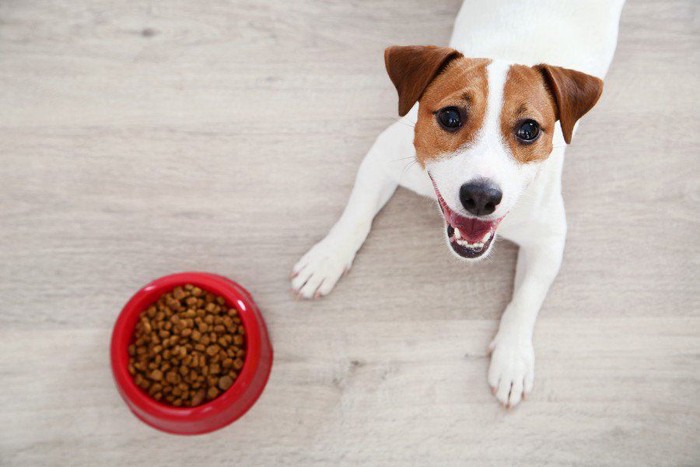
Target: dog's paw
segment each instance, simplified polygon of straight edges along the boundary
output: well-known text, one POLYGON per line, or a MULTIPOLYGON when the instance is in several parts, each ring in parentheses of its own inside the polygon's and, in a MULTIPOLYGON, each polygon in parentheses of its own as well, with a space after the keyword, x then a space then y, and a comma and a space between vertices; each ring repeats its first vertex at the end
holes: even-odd
POLYGON ((344 242, 340 241, 328 236, 309 250, 297 263, 293 268, 291 285, 293 291, 300 298, 308 299, 321 297, 329 293, 343 274, 351 267, 355 254, 352 248, 344 242))
POLYGON ((494 394, 501 404, 507 408, 514 407, 531 392, 534 381, 534 351, 530 339, 523 340, 515 337, 497 335, 489 346, 491 353, 491 361, 488 376, 488 382, 494 394))

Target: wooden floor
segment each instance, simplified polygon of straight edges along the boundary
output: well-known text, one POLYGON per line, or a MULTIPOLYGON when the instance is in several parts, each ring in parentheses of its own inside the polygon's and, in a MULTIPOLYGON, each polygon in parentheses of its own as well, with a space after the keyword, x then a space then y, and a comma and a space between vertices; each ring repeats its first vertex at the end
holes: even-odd
POLYGON ((395 119, 395 92, 383 69, 382 49, 391 43, 446 43, 459 1, 271 1, 151 2, 2 0, 0 14, 0 465, 163 466, 196 465, 700 465, 700 230, 699 133, 700 12, 694 0, 630 0, 623 13, 619 46, 601 104, 586 118, 568 155, 564 184, 570 231, 563 269, 542 310, 536 331, 537 373, 533 397, 510 413, 499 407, 486 385, 486 349, 511 292, 516 248, 502 240, 490 260, 471 268, 452 259, 444 244, 440 217, 433 203, 400 190, 380 216, 352 271, 328 298, 313 303, 293 301, 288 293, 289 268, 332 224, 344 207, 358 164, 377 134, 395 119), (122 305, 137 288, 156 277, 181 270, 207 270, 227 275, 249 288, 263 310, 277 354, 269 386, 255 407, 236 424, 208 436, 185 438, 162 434, 143 425, 125 408, 112 383, 107 351, 111 328, 122 305))

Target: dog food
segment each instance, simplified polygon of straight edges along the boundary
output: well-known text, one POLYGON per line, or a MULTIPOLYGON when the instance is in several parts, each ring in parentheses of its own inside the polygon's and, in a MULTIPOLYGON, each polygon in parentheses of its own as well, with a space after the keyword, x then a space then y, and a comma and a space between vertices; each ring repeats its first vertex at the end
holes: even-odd
POLYGON ((194 407, 217 397, 232 386, 244 364, 246 349, 245 330, 237 310, 227 304, 223 297, 217 296, 189 284, 182 287, 177 287, 160 297, 158 301, 141 313, 135 330, 134 341, 128 348, 129 358, 128 372, 133 376, 135 384, 156 400, 165 402, 177 407, 194 407))

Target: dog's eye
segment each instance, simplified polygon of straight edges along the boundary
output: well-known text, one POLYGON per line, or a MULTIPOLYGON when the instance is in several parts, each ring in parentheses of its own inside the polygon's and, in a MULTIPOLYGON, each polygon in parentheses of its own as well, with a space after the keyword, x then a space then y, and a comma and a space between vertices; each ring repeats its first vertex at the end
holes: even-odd
POLYGON ((531 142, 535 140, 539 136, 540 132, 540 128, 538 123, 533 120, 526 120, 519 124, 516 130, 516 135, 518 139, 524 142, 531 142))
POLYGON ((462 116, 460 110, 456 107, 447 107, 438 111, 436 115, 439 123, 442 128, 447 131, 453 132, 459 129, 462 125, 462 116))

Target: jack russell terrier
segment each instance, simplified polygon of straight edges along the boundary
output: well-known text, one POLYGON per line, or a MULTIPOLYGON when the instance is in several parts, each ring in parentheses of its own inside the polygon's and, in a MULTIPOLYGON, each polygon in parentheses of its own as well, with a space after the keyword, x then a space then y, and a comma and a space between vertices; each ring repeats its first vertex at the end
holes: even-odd
POLYGON ((492 356, 487 380, 499 402, 508 407, 515 406, 532 390, 534 377, 533 331, 536 317, 561 264, 567 228, 561 189, 561 177, 566 143, 570 144, 578 120, 594 106, 601 95, 606 74, 616 48, 619 20, 624 0, 532 0, 516 1, 466 0, 458 14, 449 47, 423 46, 391 46, 384 52, 387 71, 398 92, 400 120, 382 132, 360 165, 353 191, 344 212, 325 238, 310 249, 292 269, 292 289, 302 298, 316 298, 328 294, 351 263, 370 231, 372 220, 400 185, 437 201, 445 221, 443 232, 450 252, 464 261, 478 261, 490 254, 497 234, 519 245, 513 296, 502 317, 499 329, 489 348, 492 356), (407 155, 418 162, 404 171, 407 155))

